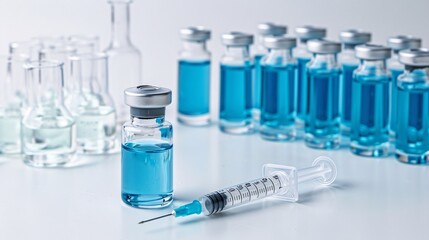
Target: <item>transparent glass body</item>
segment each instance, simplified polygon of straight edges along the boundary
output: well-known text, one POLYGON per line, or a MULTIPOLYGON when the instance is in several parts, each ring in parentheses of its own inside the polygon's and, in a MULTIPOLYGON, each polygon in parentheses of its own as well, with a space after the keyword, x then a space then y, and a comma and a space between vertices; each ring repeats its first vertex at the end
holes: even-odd
POLYGON ((350 144, 350 148, 353 153, 358 155, 372 157, 383 157, 388 155, 389 144, 388 143, 389 138, 388 133, 389 120, 390 74, 386 68, 386 60, 361 60, 361 64, 355 72, 352 86, 353 92, 351 125, 350 144))
POLYGON ((261 137, 268 140, 279 141, 285 141, 292 140, 296 137, 295 122, 296 96, 295 92, 296 84, 296 62, 292 55, 292 49, 271 49, 269 54, 261 60, 262 77, 261 108, 260 133, 261 137))
POLYGON ((75 48, 77 52, 77 54, 87 54, 94 53, 99 51, 99 37, 95 35, 70 35, 67 39, 67 44, 75 48))
POLYGON ((132 43, 130 37, 130 6, 131 0, 110 0, 109 3, 111 6, 111 39, 109 45, 104 51, 109 57, 109 70, 110 88, 109 90, 115 103, 118 116, 118 121, 120 124, 124 123, 129 115, 129 109, 125 104, 123 100, 123 93, 126 88, 139 85, 141 82, 141 53, 132 43))
POLYGON ((164 120, 164 115, 159 117, 146 119, 132 116, 130 121, 125 123, 122 128, 122 199, 124 203, 133 207, 140 208, 157 208, 169 205, 173 200, 173 144, 172 140, 173 134, 173 129, 171 124, 164 120))
POLYGON ((0 136, 0 154, 15 154, 21 152, 21 141, 20 137, 21 133, 21 126, 20 124, 22 116, 22 112, 26 105, 24 90, 24 70, 23 66, 27 61, 27 59, 13 56, 0 56, 0 136))
POLYGON ((26 81, 28 101, 29 106, 24 115, 22 120, 21 131, 22 146, 24 157, 24 162, 29 165, 37 167, 55 167, 64 165, 72 160, 76 150, 75 122, 72 116, 63 104, 63 74, 62 63, 51 61, 34 61, 26 65, 26 81))
POLYGON ((398 105, 397 98, 397 88, 394 86, 397 86, 397 80, 399 76, 400 75, 404 73, 404 65, 399 62, 398 55, 398 51, 393 51, 392 56, 388 61, 387 59, 387 67, 391 74, 391 79, 392 81, 391 86, 390 111, 390 125, 389 123, 390 129, 390 134, 391 140, 395 140, 396 124, 396 117, 397 119, 396 106, 398 105))
POLYGON ((311 61, 307 66, 308 76, 308 112, 305 118, 305 141, 306 145, 313 148, 326 149, 334 149, 340 147, 340 129, 339 106, 339 98, 340 68, 337 62, 337 58, 336 54, 315 54, 311 61))
POLYGON ((78 150, 79 153, 92 154, 98 154, 109 153, 115 150, 116 142, 116 114, 113 101, 108 91, 107 58, 106 54, 87 54, 74 56, 70 58, 72 72, 69 78, 76 84, 76 88, 66 98, 66 105, 74 117, 76 122, 76 127, 77 133, 76 137, 78 150))
POLYGON ((220 130, 226 133, 235 134, 249 134, 254 132, 255 128, 252 113, 253 106, 252 102, 252 90, 253 62, 249 52, 249 46, 227 46, 225 54, 221 57, 220 68, 220 130))
POLYGON ((40 41, 36 40, 29 40, 31 41, 11 42, 9 45, 9 53, 12 57, 17 58, 17 57, 31 59, 38 59, 40 50, 42 49, 42 44, 40 41))
POLYGON ((262 74, 261 65, 261 61, 264 56, 268 54, 268 49, 264 47, 263 42, 263 40, 265 36, 261 35, 258 35, 256 40, 256 44, 254 46, 252 54, 253 56, 254 66, 254 70, 255 72, 252 85, 253 93, 253 104, 254 108, 255 120, 258 121, 260 120, 261 94, 261 83, 262 79, 261 72, 262 74))
POLYGON ((210 124, 210 66, 211 54, 206 47, 206 41, 183 41, 183 47, 179 54, 178 69, 178 120, 182 123, 189 125, 198 126, 210 124))
POLYGON ((393 86, 397 89, 397 99, 396 114, 397 118, 396 133, 396 139, 395 143, 396 147, 396 158, 402 162, 414 164, 429 164, 429 105, 429 67, 416 68, 408 67, 405 73, 398 78, 397 86, 393 86))

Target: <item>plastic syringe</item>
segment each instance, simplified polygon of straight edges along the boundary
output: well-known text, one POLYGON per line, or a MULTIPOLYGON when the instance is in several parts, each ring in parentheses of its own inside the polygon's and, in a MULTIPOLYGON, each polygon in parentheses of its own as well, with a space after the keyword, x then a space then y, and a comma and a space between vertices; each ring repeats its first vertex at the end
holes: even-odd
POLYGON ((274 197, 284 201, 293 202, 297 202, 299 197, 298 190, 299 183, 317 180, 322 184, 327 185, 331 184, 336 179, 337 171, 335 164, 330 158, 322 156, 315 159, 311 167, 298 170, 294 167, 272 164, 265 164, 263 167, 263 177, 258 179, 229 187, 210 193, 190 203, 174 209, 171 213, 164 215, 139 222, 140 224, 170 216, 179 217, 183 217, 195 214, 203 214, 207 216, 219 213, 228 209, 238 207, 268 197, 274 197))

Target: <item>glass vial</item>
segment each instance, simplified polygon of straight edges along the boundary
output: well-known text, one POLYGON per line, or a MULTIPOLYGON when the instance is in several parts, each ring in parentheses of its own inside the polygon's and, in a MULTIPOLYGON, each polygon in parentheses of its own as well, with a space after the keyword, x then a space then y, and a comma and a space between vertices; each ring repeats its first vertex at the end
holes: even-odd
POLYGON ((24 83, 24 71, 23 66, 29 59, 11 56, 0 56, 0 135, 0 154, 16 154, 21 152, 21 141, 20 137, 21 133, 21 123, 22 113, 25 103, 24 93, 23 88, 25 87, 24 83))
POLYGON ((392 78, 391 88, 390 121, 390 139, 393 140, 395 139, 395 132, 396 132, 395 128, 397 124, 396 121, 397 114, 396 113, 396 106, 398 105, 397 98, 397 83, 398 76, 404 73, 404 66, 401 62, 400 64, 398 56, 399 51, 408 49, 413 48, 420 48, 422 43, 422 39, 411 36, 405 35, 397 35, 399 36, 390 37, 387 42, 387 46, 392 49, 392 56, 387 62, 387 67, 391 73, 391 80, 392 78))
POLYGON ((270 50, 268 54, 261 60, 262 72, 262 91, 260 133, 261 137, 267 140, 280 141, 287 141, 294 140, 296 136, 295 123, 295 114, 296 96, 295 92, 296 84, 296 62, 292 55, 292 50, 296 45, 296 38, 282 37, 266 37, 264 40, 264 46, 270 50))
POLYGON ((188 27, 180 30, 180 35, 183 42, 183 47, 179 54, 178 69, 178 119, 180 123, 193 126, 200 126, 210 124, 210 78, 211 54, 207 49, 206 45, 211 36, 211 32, 203 27, 188 27))
POLYGON ((76 147, 75 130, 75 123, 72 116, 63 104, 63 64, 59 62, 43 60, 44 61, 33 61, 25 65, 26 73, 26 81, 28 101, 29 106, 23 117, 22 124, 22 141, 24 157, 24 162, 30 166, 41 167, 55 167, 63 165, 71 161, 75 153, 76 147))
POLYGON ((249 52, 249 47, 253 42, 253 36, 249 34, 237 32, 222 34, 222 42, 226 47, 226 51, 222 57, 220 63, 220 130, 226 133, 233 134, 248 134, 253 133, 255 128, 252 113, 253 106, 252 101, 252 86, 253 62, 249 52))
POLYGON ((342 44, 342 51, 339 55, 339 64, 340 62, 342 73, 341 71, 340 88, 341 88, 340 93, 341 132, 343 136, 349 136, 350 132, 351 110, 352 94, 352 90, 353 72, 358 68, 360 60, 356 57, 354 48, 358 45, 367 43, 371 41, 371 33, 360 30, 352 30, 341 31, 339 37, 342 44))
POLYGON ((337 55, 341 50, 341 43, 324 40, 311 40, 307 42, 307 48, 309 52, 313 53, 313 59, 307 64, 308 86, 308 111, 305 120, 305 142, 307 146, 320 149, 337 149, 340 145, 340 130, 339 107, 339 94, 340 68, 337 62, 337 55))
POLYGON ((297 61, 297 121, 297 127, 302 129, 304 126, 305 119, 308 109, 308 82, 306 65, 311 61, 312 53, 308 52, 306 44, 308 40, 317 39, 322 39, 326 37, 326 29, 318 27, 310 26, 303 26, 295 28, 295 33, 298 39, 298 45, 294 50, 293 54, 297 61))
POLYGON ((111 6, 111 39, 109 45, 104 51, 109 56, 109 66, 110 92, 116 105, 116 109, 118 116, 118 123, 123 124, 129 115, 129 110, 123 101, 123 92, 126 86, 135 86, 141 84, 141 53, 132 43, 130 37, 130 5, 133 0, 107 0, 111 6))
POLYGON ((405 65, 405 73, 399 76, 396 87, 397 91, 397 100, 396 111, 397 115, 396 138, 396 157, 399 161, 412 164, 428 164, 429 154, 429 63, 429 49, 411 49, 399 52, 399 61, 405 65))
POLYGON ((78 55, 70 57, 71 67, 71 74, 70 80, 74 82, 76 86, 75 90, 69 94, 66 100, 66 105, 74 117, 76 122, 76 140, 79 153, 92 154, 98 154, 109 153, 115 150, 116 140, 116 114, 113 101, 108 91, 107 56, 102 53, 97 54, 88 54, 78 55))
POLYGON ((357 58, 361 60, 359 68, 355 71, 352 86, 352 108, 350 146, 351 151, 357 155, 371 157, 384 157, 388 155, 389 146, 388 141, 389 108, 390 88, 390 74, 386 67, 386 61, 391 55, 391 49, 387 47, 376 45, 364 44, 366 45, 360 45, 355 48, 357 58))
POLYGON ((260 116, 261 98, 261 60, 268 52, 267 48, 264 45, 263 38, 271 36, 282 36, 287 34, 287 26, 283 25, 279 25, 272 23, 262 23, 257 25, 257 39, 252 52, 253 56, 254 66, 255 72, 252 85, 253 93, 253 105, 255 109, 255 120, 259 121, 260 116))
POLYGON ((122 132, 122 199, 124 203, 133 207, 140 208, 155 208, 164 207, 170 204, 173 200, 173 144, 172 139, 173 129, 171 124, 165 120, 165 107, 171 103, 171 90, 164 88, 146 85, 129 88, 125 90, 125 103, 130 106, 131 120, 123 125, 122 132))

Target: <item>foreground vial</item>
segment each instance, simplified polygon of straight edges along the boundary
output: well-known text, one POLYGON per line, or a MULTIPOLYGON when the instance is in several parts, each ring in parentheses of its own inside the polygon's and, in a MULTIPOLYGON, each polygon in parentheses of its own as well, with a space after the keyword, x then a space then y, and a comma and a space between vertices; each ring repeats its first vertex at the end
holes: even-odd
POLYGON ((404 35, 397 35, 399 36, 390 37, 387 42, 387 46, 392 49, 392 56, 387 62, 387 66, 391 73, 391 77, 392 81, 391 86, 391 92, 390 115, 390 133, 391 139, 395 139, 394 138, 396 130, 397 121, 396 106, 398 105, 397 98, 397 88, 396 88, 398 76, 404 73, 404 65, 398 61, 398 57, 399 51, 408 49, 413 48, 420 48, 422 40, 418 38, 412 36, 404 35))
POLYGON ((296 62, 292 55, 292 50, 296 45, 296 39, 285 37, 265 37, 264 44, 270 51, 268 55, 262 59, 261 63, 262 69, 262 92, 260 132, 261 137, 267 140, 280 141, 285 141, 292 140, 296 137, 295 122, 295 93, 296 81, 295 77, 296 73, 296 62))
POLYGON ((326 29, 318 27, 310 26, 303 26, 295 28, 295 33, 298 39, 298 46, 294 50, 294 56, 297 61, 297 76, 296 74, 297 82, 297 119, 298 127, 301 128, 304 126, 305 117, 307 113, 308 99, 308 82, 306 64, 311 61, 312 53, 308 52, 307 47, 307 41, 314 39, 320 39, 325 38, 326 34, 326 29))
MULTIPOLYGON (((264 44, 264 38, 271 36, 281 36, 287 34, 287 26, 283 25, 279 25, 272 23, 262 23, 257 25, 257 40, 254 48, 253 55, 255 71, 253 82, 253 103, 256 113, 254 114, 259 115, 259 109, 261 106, 261 60, 268 52, 268 51, 264 44)), ((255 116, 257 120, 259 116, 255 116)))
POLYGON ((396 155, 397 159, 405 163, 418 164, 429 164, 429 71, 429 49, 410 49, 399 52, 399 61, 405 65, 405 73, 398 78, 397 86, 393 86, 397 89, 397 104, 396 108, 397 116, 396 141, 396 155))
POLYGON ((340 80, 341 84, 340 94, 341 132, 343 136, 348 136, 350 132, 351 111, 352 99, 352 88, 353 72, 358 68, 359 64, 359 59, 355 57, 355 52, 354 48, 358 45, 367 43, 371 41, 371 33, 360 30, 347 30, 341 32, 339 37, 342 44, 342 51, 339 55, 339 62, 341 66, 342 71, 340 80))
POLYGON ((246 134, 253 133, 255 128, 252 113, 252 82, 253 62, 249 52, 249 47, 253 42, 253 36, 249 34, 237 32, 232 32, 222 35, 222 42, 226 47, 226 51, 222 57, 220 63, 220 130, 226 133, 233 134, 246 134))
POLYGON ((131 119, 122 126, 122 199, 124 203, 133 207, 140 208, 157 208, 169 205, 173 200, 173 155, 172 132, 172 126, 169 122, 165 121, 165 107, 171 103, 171 90, 164 88, 147 85, 129 88, 125 90, 125 103, 130 107, 131 119))
POLYGON ((308 76, 308 113, 305 119, 305 142, 307 146, 320 149, 334 149, 340 146, 339 98, 339 88, 340 68, 337 62, 337 54, 341 51, 341 47, 340 43, 324 40, 310 40, 307 44, 308 50, 315 55, 307 66, 308 76))
POLYGON ((209 40, 211 35, 210 31, 202 27, 188 27, 180 30, 180 35, 183 42, 183 47, 179 54, 178 69, 178 121, 187 125, 198 126, 210 124, 210 64, 211 54, 206 47, 207 40, 209 40))
POLYGON ((388 143, 389 105, 390 89, 390 74, 386 68, 386 61, 391 55, 391 49, 383 46, 366 44, 358 46, 355 49, 357 58, 361 59, 361 64, 354 74, 352 86, 353 95, 352 96, 351 139, 350 148, 353 153, 358 155, 372 157, 383 157, 388 155, 389 144, 388 143))

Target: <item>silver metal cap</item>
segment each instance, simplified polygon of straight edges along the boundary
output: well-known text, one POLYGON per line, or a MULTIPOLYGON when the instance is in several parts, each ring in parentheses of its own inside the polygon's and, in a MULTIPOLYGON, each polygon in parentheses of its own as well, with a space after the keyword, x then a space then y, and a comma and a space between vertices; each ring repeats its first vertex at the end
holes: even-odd
POLYGON ((266 48, 275 49, 288 49, 295 48, 297 44, 296 43, 296 38, 280 36, 269 36, 271 37, 266 37, 262 40, 264 41, 263 43, 266 48))
POLYGON ((361 30, 355 29, 352 29, 348 30, 340 32, 339 38, 342 43, 347 44, 362 44, 367 43, 371 41, 371 34, 372 33, 361 30))
POLYGON ((228 33, 222 34, 222 43, 227 46, 244 46, 253 44, 254 39, 253 35, 245 33, 239 32, 232 32, 228 33))
POLYGON ((261 23, 257 25, 258 33, 259 34, 263 36, 278 36, 285 35, 287 32, 287 26, 283 25, 277 25, 273 23, 261 23))
POLYGON ((312 26, 307 25, 307 26, 296 27, 295 30, 295 32, 298 38, 303 40, 318 39, 325 38, 326 36, 326 29, 324 28, 312 26))
POLYGON ((140 108, 144 109, 155 108, 164 108, 171 103, 172 99, 172 94, 170 89, 148 85, 140 85, 140 86, 128 88, 124 91, 125 100, 125 104, 133 108, 140 108))
POLYGON ((420 48, 422 43, 422 40, 419 38, 408 35, 397 35, 399 36, 394 36, 389 38, 387 42, 387 46, 391 48, 396 51, 413 48, 420 48))
POLYGON ((211 31, 207 29, 202 26, 198 26, 194 27, 190 27, 181 29, 180 32, 181 39, 189 41, 206 41, 210 39, 211 37, 211 31))
POLYGON ((387 59, 391 57, 391 48, 380 45, 366 44, 362 44, 364 45, 359 45, 355 47, 355 52, 356 57, 360 59, 371 60, 380 60, 387 59))
POLYGON ((403 50, 399 52, 399 61, 405 65, 414 66, 429 66, 429 49, 423 48, 419 48, 417 49, 413 49, 403 50))
POLYGON ((312 53, 325 54, 330 54, 339 53, 341 50, 341 43, 332 41, 319 39, 315 39, 313 40, 309 40, 307 43, 307 50, 312 53))

